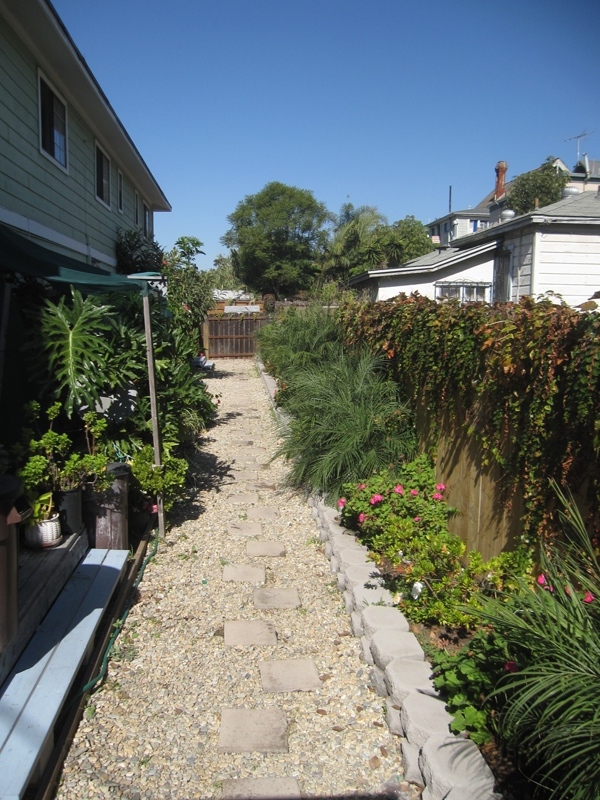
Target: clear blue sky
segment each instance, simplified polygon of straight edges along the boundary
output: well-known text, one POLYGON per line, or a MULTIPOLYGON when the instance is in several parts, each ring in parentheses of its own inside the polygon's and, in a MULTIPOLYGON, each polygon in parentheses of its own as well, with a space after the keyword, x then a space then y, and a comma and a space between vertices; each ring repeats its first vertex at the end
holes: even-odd
POLYGON ((274 180, 309 190, 333 212, 347 201, 376 206, 391 222, 410 214, 425 222, 447 213, 449 185, 453 186, 453 209, 475 205, 493 188, 495 163, 507 160, 509 178, 540 165, 549 154, 575 165, 578 143, 564 140, 586 131, 591 134, 581 141, 581 151, 600 160, 600 5, 597 0, 509 0, 498 3, 472 0, 182 0, 52 0, 58 12, 174 209, 154 216, 157 242, 169 249, 180 235, 195 235, 205 243, 206 255, 198 258, 200 268, 211 268, 215 255, 228 252, 219 241, 238 202, 274 180))

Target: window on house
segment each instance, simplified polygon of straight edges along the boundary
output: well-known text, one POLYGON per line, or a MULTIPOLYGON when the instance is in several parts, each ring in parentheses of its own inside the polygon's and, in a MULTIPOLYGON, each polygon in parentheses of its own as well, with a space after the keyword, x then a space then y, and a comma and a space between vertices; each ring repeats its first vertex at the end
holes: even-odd
POLYGON ((143 202, 143 230, 144 236, 149 237, 150 233, 150 211, 148 206, 143 202))
POLYGON ((135 191, 134 198, 134 223, 136 227, 139 227, 139 196, 137 191, 135 191))
POLYGON ((488 283, 464 280, 465 281, 457 281, 439 282, 435 284, 436 299, 441 300, 456 298, 462 303, 481 301, 489 301, 491 285, 492 284, 488 283))
POLYGON ((108 206, 110 206, 110 160, 98 144, 96 146, 96 197, 108 206))
POLYGON ((67 165, 67 116, 66 105, 56 94, 40 75, 39 82, 40 124, 40 143, 42 151, 66 169, 67 165))
POLYGON ((471 221, 470 219, 471 228, 472 232, 476 232, 478 228, 478 222, 480 222, 476 219, 472 219, 471 221))
POLYGON ((123 174, 119 169, 117 176, 117 207, 119 212, 123 214, 123 174))

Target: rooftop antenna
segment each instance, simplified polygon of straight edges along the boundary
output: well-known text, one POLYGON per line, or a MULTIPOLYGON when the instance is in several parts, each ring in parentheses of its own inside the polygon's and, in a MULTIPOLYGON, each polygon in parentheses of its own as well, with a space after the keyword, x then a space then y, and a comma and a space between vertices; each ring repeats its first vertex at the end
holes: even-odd
POLYGON ((580 160, 580 143, 581 139, 588 137, 593 132, 583 131, 582 133, 566 139, 563 141, 568 141, 577 140, 577 164, 580 160))

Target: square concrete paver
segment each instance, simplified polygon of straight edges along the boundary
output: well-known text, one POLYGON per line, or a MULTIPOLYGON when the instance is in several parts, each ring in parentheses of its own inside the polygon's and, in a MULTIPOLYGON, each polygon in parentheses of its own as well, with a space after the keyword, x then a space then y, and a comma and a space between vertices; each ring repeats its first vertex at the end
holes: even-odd
POLYGON ((277 608, 295 608, 301 605, 297 589, 293 588, 288 589, 284 588, 267 588, 263 589, 256 589, 253 595, 255 607, 260 609, 277 608))
POLYGON ((239 494, 232 494, 227 497, 227 501, 232 504, 256 504, 258 501, 258 494, 254 493, 241 493, 239 494))
POLYGON ((236 482, 253 481, 257 480, 257 471, 240 470, 238 471, 233 471, 231 475, 232 479, 236 482))
POLYGON ((265 583, 265 568, 262 566, 257 566, 246 564, 232 564, 224 566, 222 579, 225 581, 240 582, 261 583, 265 583))
POLYGON ((289 660, 260 662, 259 666, 263 690, 267 692, 278 692, 311 691, 321 688, 322 684, 314 661, 310 659, 291 659, 289 660))
POLYGON ((248 509, 247 516, 249 520, 276 520, 279 516, 279 510, 270 507, 257 506, 248 509))
POLYGON ((221 752, 241 753, 246 752, 288 752, 287 729, 287 720, 284 712, 279 709, 269 708, 267 709, 222 709, 218 749, 221 752))
POLYGON ((286 550, 284 544, 275 541, 255 540, 247 542, 246 552, 249 557, 260 556, 278 557, 285 556, 286 550))
POLYGON ((227 526, 227 533, 234 536, 242 536, 246 537, 262 535, 262 526, 260 522, 254 521, 241 521, 239 522, 232 523, 227 526))
POLYGON ((270 778, 249 778, 229 779, 223 780, 222 800, 261 800, 272 800, 288 798, 292 799, 301 798, 301 794, 298 782, 295 778, 277 777, 270 778))
POLYGON ((265 646, 278 644, 274 623, 260 620, 239 620, 237 621, 226 621, 224 625, 224 641, 226 646, 245 645, 261 645, 265 646))

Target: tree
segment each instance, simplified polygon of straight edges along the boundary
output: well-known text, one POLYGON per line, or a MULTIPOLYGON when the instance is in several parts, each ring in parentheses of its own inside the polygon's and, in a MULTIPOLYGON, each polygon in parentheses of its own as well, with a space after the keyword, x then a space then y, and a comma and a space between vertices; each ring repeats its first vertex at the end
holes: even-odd
POLYGON ((369 269, 395 266, 431 251, 433 246, 427 230, 423 224, 410 215, 388 226, 386 219, 375 208, 366 206, 354 210, 350 204, 345 204, 336 220, 348 220, 337 228, 328 246, 323 263, 323 273, 328 277, 334 277, 343 280, 369 269))
POLYGON ((160 272, 164 255, 162 249, 154 239, 148 239, 137 228, 126 231, 118 230, 116 246, 117 265, 116 270, 118 274, 128 275, 137 272, 155 271, 160 272))
POLYGON ((508 195, 506 207, 513 210, 518 215, 526 214, 538 207, 549 205, 560 200, 562 191, 569 181, 569 174, 562 171, 555 165, 556 158, 550 155, 541 166, 531 171, 518 176, 512 181, 508 195))
POLYGON ((177 240, 173 249, 164 255, 162 270, 167 279, 167 303, 176 325, 180 327, 196 340, 199 338, 201 325, 209 308, 213 306, 213 276, 211 272, 197 270, 195 259, 198 254, 203 254, 201 241, 195 237, 183 236, 177 240))
POLYGON ((220 254, 215 257, 213 262, 214 268, 211 272, 215 289, 224 290, 237 290, 242 288, 240 281, 235 275, 232 257, 220 254))
POLYGON ((344 280, 356 271, 361 272, 367 260, 366 251, 368 243, 372 241, 375 231, 379 228, 387 225, 387 220, 372 206, 363 206, 356 208, 350 203, 344 203, 341 208, 340 213, 334 217, 333 235, 328 244, 322 262, 322 272, 325 279, 333 279, 344 280))
POLYGON ((235 274, 247 286, 261 293, 272 293, 277 296, 294 294, 311 286, 316 269, 316 259, 325 246, 326 236, 324 225, 331 218, 324 205, 316 200, 310 191, 272 181, 256 194, 247 196, 228 217, 231 227, 221 239, 222 243, 231 249, 235 274))

